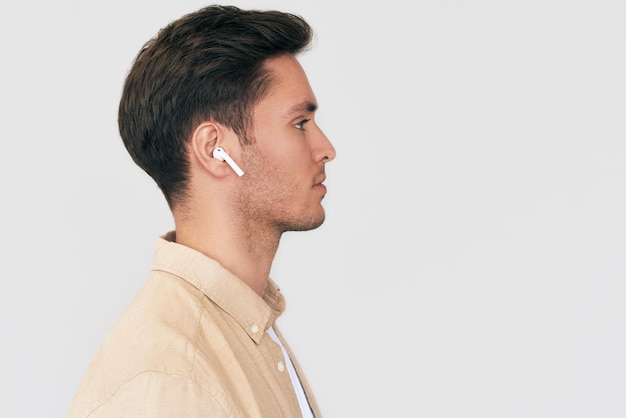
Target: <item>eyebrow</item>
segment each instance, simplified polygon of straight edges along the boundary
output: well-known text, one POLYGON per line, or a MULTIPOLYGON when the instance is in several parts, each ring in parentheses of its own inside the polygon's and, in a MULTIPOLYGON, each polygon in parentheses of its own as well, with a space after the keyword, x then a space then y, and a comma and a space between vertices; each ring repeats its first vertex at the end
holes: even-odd
POLYGON ((310 113, 314 112, 318 109, 318 105, 311 101, 306 100, 293 106, 289 108, 285 115, 287 119, 297 114, 306 113, 310 113))

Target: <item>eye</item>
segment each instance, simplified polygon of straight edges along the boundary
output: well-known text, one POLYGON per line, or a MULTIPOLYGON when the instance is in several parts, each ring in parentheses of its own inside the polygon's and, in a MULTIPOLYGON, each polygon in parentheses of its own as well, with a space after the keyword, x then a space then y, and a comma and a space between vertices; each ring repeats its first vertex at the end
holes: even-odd
POLYGON ((295 128, 303 131, 305 130, 304 126, 308 121, 309 123, 310 119, 304 119, 294 125, 295 128))

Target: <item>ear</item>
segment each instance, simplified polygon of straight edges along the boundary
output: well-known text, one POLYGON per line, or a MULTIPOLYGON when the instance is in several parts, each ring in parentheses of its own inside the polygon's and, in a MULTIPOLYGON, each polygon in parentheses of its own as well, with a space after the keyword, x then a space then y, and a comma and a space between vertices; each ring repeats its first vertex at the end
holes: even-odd
MULTIPOLYGON (((213 156, 213 150, 217 147, 227 142, 233 142, 229 137, 235 134, 230 130, 225 128, 221 125, 213 122, 207 121, 199 125, 193 133, 190 142, 191 159, 195 160, 205 171, 216 177, 223 177, 229 174, 233 171, 229 166, 213 156)), ((235 135, 235 139, 239 140, 235 135)))

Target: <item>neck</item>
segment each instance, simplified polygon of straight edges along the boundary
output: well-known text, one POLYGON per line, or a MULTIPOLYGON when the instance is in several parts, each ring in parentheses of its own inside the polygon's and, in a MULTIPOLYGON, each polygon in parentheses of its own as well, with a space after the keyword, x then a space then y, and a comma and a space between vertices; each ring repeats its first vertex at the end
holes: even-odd
POLYGON ((176 233, 176 242, 194 249, 215 260, 239 278, 262 297, 268 282, 271 268, 278 246, 281 234, 274 232, 270 228, 248 223, 242 224, 223 222, 210 222, 203 218, 196 218, 191 216, 179 217, 175 215, 176 233))

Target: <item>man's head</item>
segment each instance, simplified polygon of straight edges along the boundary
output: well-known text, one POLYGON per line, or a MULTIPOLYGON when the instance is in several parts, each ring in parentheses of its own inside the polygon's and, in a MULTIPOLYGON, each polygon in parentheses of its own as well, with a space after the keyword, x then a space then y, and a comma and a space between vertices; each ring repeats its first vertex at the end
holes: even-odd
POLYGON ((250 132, 254 105, 266 95, 273 85, 272 76, 265 65, 269 59, 285 55, 296 55, 308 46, 312 37, 311 27, 301 18, 291 14, 274 11, 241 10, 235 7, 210 6, 176 20, 161 30, 156 37, 146 43, 136 58, 125 82, 119 109, 119 128, 122 139, 133 160, 154 179, 163 192, 171 208, 186 199, 189 176, 189 161, 187 153, 187 143, 197 125, 206 120, 211 120, 233 130, 243 145, 251 141, 250 132))

